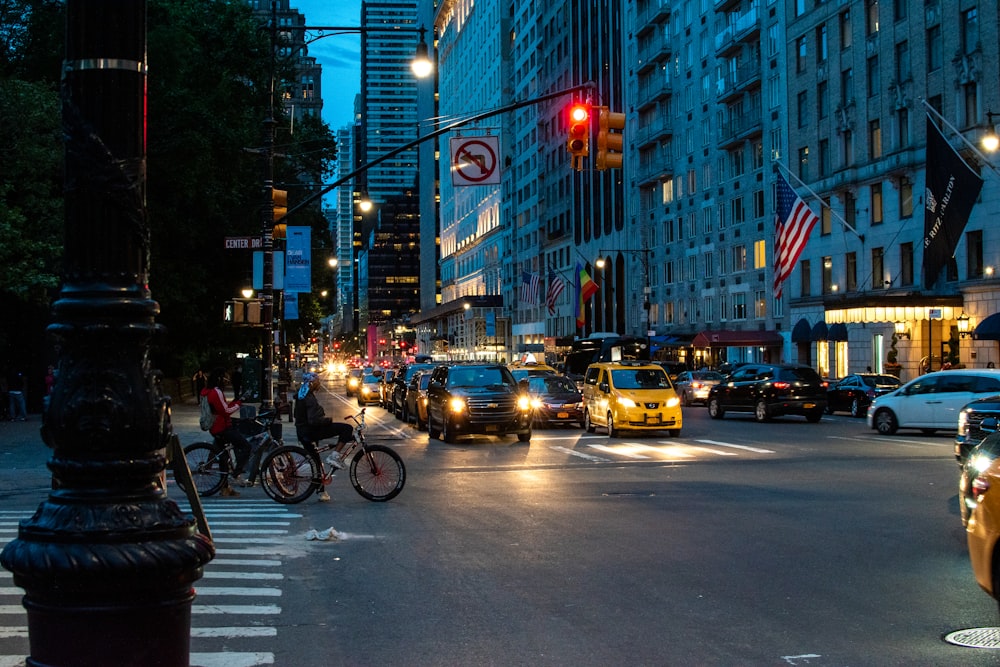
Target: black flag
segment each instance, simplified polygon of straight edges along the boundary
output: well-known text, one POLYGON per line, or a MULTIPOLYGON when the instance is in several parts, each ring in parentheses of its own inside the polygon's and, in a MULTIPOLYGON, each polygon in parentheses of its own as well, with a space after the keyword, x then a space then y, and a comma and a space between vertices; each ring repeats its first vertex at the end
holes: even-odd
POLYGON ((925 289, 931 289, 941 271, 953 254, 960 240, 972 209, 983 185, 983 179, 970 169, 927 116, 927 125, 925 216, 925 227, 923 243, 923 284, 925 289))

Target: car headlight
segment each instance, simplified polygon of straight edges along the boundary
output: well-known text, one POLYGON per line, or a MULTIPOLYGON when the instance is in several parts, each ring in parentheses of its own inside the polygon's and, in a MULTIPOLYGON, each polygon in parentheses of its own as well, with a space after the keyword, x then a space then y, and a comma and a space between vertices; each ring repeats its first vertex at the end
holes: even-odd
POLYGON ((454 397, 449 400, 449 409, 454 413, 461 413, 465 412, 466 408, 466 404, 464 399, 456 397, 454 397))
POLYGON ((980 474, 986 471, 993 464, 994 457, 983 453, 980 453, 975 455, 970 459, 969 464, 970 469, 978 476, 980 474))
POLYGON ((959 412, 957 430, 958 435, 964 435, 968 424, 968 415, 967 411, 963 410, 959 412))
POLYGON ((674 408, 679 406, 680 402, 679 398, 675 396, 671 398, 666 401, 666 407, 670 408, 674 408))
POLYGON ((518 405, 519 409, 523 411, 527 411, 531 409, 533 404, 532 400, 527 396, 518 396, 518 405))
POLYGON ((358 379, 356 378, 350 378, 348 381, 349 386, 354 387, 356 387, 359 383, 358 379))
MULTIPOLYGON (((530 399, 530 407, 534 409, 540 409, 544 406, 544 402, 536 397, 530 399)), ((519 407, 521 400, 523 399, 519 399, 519 407)), ((521 409, 526 409, 522 407, 521 409)))
POLYGON ((629 398, 620 396, 616 398, 619 406, 627 408, 632 408, 636 407, 636 402, 629 398))
POLYGON ((370 394, 372 390, 367 386, 363 386, 365 387, 362 387, 362 393, 365 394, 370 394))

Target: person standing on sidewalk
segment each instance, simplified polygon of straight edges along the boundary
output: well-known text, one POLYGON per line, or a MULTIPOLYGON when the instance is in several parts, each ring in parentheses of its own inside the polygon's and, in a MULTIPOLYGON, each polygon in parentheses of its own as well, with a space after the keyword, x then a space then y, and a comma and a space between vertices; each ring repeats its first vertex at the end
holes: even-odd
MULTIPOLYGON (((206 397, 215 417, 214 421, 209 431, 213 436, 232 443, 236 451, 236 457, 235 470, 231 471, 234 475, 234 480, 239 486, 244 484, 243 475, 251 450, 251 446, 243 434, 237 429, 232 420, 232 414, 239 411, 241 404, 239 400, 229 401, 225 398, 224 388, 225 380, 225 371, 221 368, 214 370, 208 381, 209 387, 203 390, 201 395, 206 397)), ((228 480, 221 493, 225 496, 239 496, 238 492, 229 485, 228 480)))
POLYGON ((9 401, 10 421, 26 421, 27 414, 26 410, 25 387, 24 373, 16 371, 12 374, 8 384, 9 401))

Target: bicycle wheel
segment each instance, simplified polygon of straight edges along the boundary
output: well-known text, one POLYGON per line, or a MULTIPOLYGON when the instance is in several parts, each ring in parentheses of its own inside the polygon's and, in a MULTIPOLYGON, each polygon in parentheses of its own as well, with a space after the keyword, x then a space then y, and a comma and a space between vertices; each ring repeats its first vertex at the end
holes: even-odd
POLYGON ((210 496, 218 492, 223 486, 227 476, 227 466, 223 464, 225 456, 225 450, 213 444, 205 442, 198 442, 184 448, 185 457, 198 495, 203 497, 210 496))
POLYGON ((405 483, 405 467, 401 458, 393 449, 380 445, 368 445, 356 454, 351 461, 349 469, 351 483, 359 494, 366 499, 375 502, 382 502, 390 500, 399 494, 405 483))
POLYGON ((282 446, 267 454, 261 465, 261 485, 266 494, 274 501, 284 504, 291 504, 302 502, 320 487, 322 478, 321 468, 318 459, 304 448, 296 446, 282 446))

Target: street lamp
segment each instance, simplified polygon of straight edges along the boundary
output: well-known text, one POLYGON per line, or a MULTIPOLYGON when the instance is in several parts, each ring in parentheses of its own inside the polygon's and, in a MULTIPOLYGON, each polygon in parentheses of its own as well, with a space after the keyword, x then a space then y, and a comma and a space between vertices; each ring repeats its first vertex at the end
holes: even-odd
POLYGON ((957 319, 957 327, 960 338, 965 338, 970 336, 973 334, 970 330, 970 317, 963 311, 957 319))
POLYGON ((649 258, 650 250, 646 247, 638 249, 631 249, 619 248, 601 249, 598 251, 600 256, 594 264, 599 268, 603 268, 609 260, 609 258, 604 257, 605 253, 617 252, 623 254, 630 254, 637 255, 641 263, 643 276, 643 312, 641 321, 643 330, 642 336, 650 336, 649 319, 649 315, 651 307, 650 300, 651 291, 650 284, 650 263, 649 258))

